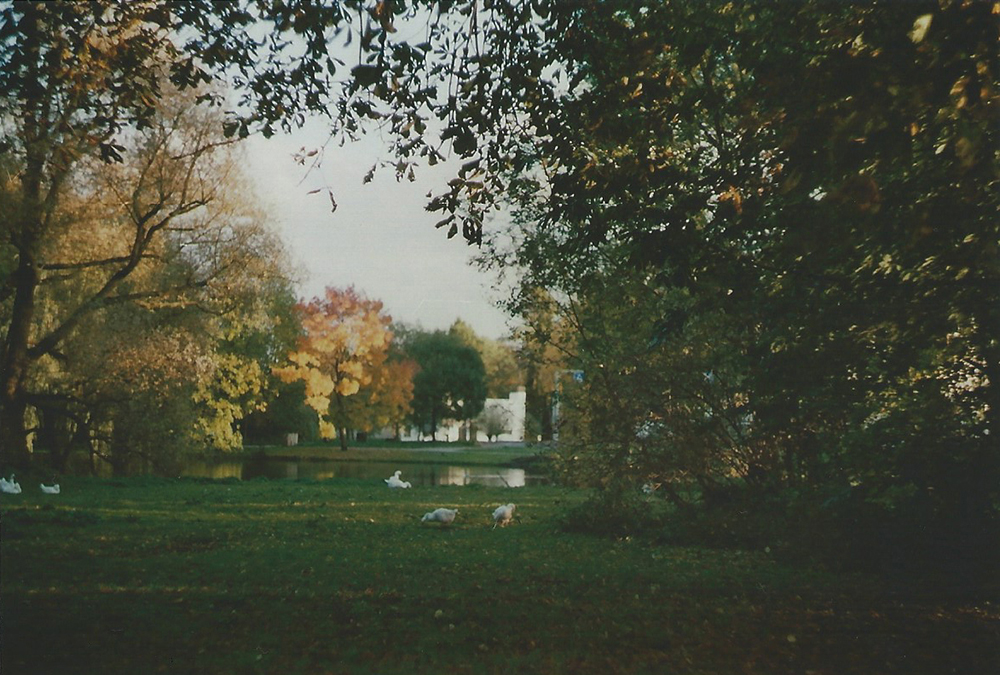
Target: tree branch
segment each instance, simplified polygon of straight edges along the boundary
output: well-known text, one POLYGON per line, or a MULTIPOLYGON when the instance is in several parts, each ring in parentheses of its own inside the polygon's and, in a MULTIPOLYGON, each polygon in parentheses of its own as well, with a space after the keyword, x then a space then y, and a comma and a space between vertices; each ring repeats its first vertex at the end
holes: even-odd
MULTIPOLYGON (((73 263, 42 263, 39 268, 46 271, 55 270, 77 270, 116 264, 126 263, 130 260, 130 256, 120 256, 101 260, 96 260, 73 263)), ((141 254, 139 259, 161 259, 161 257, 153 254, 141 254)))

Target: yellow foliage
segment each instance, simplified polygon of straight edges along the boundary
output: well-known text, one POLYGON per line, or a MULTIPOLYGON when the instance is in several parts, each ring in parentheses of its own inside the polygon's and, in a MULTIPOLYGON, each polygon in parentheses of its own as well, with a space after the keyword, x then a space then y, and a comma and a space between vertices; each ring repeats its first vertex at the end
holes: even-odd
POLYGON ((360 389, 360 385, 359 381, 342 379, 337 385, 337 393, 343 396, 351 396, 357 394, 360 389))
POLYGON ((292 367, 274 367, 271 372, 283 382, 290 383, 299 379, 299 375, 300 369, 292 367))
POLYGON ((310 353, 305 351, 301 351, 299 352, 293 352, 289 354, 289 360, 293 363, 303 368, 307 367, 320 365, 320 361, 310 353))
POLYGON ((336 428, 370 429, 402 420, 409 409, 409 402, 412 398, 412 368, 403 368, 389 361, 389 348, 392 340, 391 317, 382 313, 382 302, 368 300, 351 289, 341 290, 328 287, 324 297, 299 306, 305 336, 299 340, 298 349, 288 355, 289 365, 274 369, 274 374, 285 382, 303 381, 306 385, 306 403, 320 414, 320 425, 328 427, 328 434, 321 431, 325 438, 334 436, 336 428))
POLYGON ((334 390, 334 381, 330 376, 316 369, 310 369, 306 375, 306 391, 308 395, 326 397, 334 390))
POLYGON ((305 403, 311 408, 321 414, 322 414, 328 409, 330 402, 330 398, 323 396, 307 396, 305 403))
POLYGON ((319 432, 322 439, 330 439, 335 438, 337 434, 335 426, 331 423, 323 419, 319 420, 319 432))
POLYGON ((363 377, 364 371, 364 365, 358 361, 351 361, 338 364, 338 369, 344 376, 359 380, 363 377))

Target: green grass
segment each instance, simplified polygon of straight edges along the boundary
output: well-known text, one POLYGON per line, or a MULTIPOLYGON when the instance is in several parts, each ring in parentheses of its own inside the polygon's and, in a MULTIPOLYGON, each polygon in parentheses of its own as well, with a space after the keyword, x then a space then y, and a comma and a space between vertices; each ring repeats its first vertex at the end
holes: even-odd
POLYGON ((535 673, 553 675, 564 673, 992 673, 998 657, 1000 614, 987 599, 939 598, 928 593, 903 597, 868 580, 782 565, 765 552, 659 546, 636 540, 612 540, 565 532, 557 526, 562 512, 586 499, 586 493, 555 487, 507 489, 469 486, 392 490, 366 482, 220 481, 139 478, 126 480, 64 479, 62 495, 47 496, 30 489, 0 500, 2 649, 0 667, 4 674, 307 673, 535 673), (420 523, 421 514, 438 506, 457 507, 461 513, 452 527, 420 523), (489 516, 495 506, 512 500, 519 519, 508 528, 491 530, 489 516))

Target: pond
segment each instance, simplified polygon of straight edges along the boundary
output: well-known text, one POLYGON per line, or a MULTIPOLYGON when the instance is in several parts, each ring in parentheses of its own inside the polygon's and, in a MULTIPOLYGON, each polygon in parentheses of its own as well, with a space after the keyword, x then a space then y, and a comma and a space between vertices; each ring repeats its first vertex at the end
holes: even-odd
POLYGON ((410 482, 413 487, 421 487, 445 485, 482 485, 502 487, 520 487, 547 483, 546 477, 527 475, 524 469, 496 466, 472 465, 465 466, 411 462, 307 461, 265 458, 249 458, 241 461, 215 462, 190 462, 182 472, 183 476, 219 479, 232 478, 247 480, 256 478, 281 479, 303 479, 322 480, 340 478, 363 479, 381 483, 398 469, 402 472, 401 479, 410 482))

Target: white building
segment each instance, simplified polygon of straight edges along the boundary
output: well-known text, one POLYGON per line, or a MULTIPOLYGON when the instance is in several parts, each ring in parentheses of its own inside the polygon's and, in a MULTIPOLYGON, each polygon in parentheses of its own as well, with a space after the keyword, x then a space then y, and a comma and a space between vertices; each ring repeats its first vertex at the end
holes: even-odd
MULTIPOLYGON (((466 439, 471 425, 476 431, 476 441, 485 443, 491 441, 487 430, 494 431, 499 430, 494 440, 502 442, 523 442, 525 438, 526 394, 523 387, 515 392, 510 392, 507 398, 486 398, 482 413, 472 424, 449 420, 443 421, 438 427, 436 436, 438 441, 452 442, 466 439)), ((400 441, 424 441, 431 440, 431 435, 422 433, 417 427, 400 428, 400 441)), ((392 429, 387 429, 378 435, 384 438, 393 438, 394 434, 392 429)))
POLYGON ((525 438, 526 393, 523 387, 515 392, 510 392, 506 399, 487 398, 483 410, 476 422, 477 436, 476 440, 480 442, 487 442, 491 440, 507 442, 523 442, 525 438), (488 436, 493 429, 489 428, 496 423, 498 432, 494 440, 488 436))

